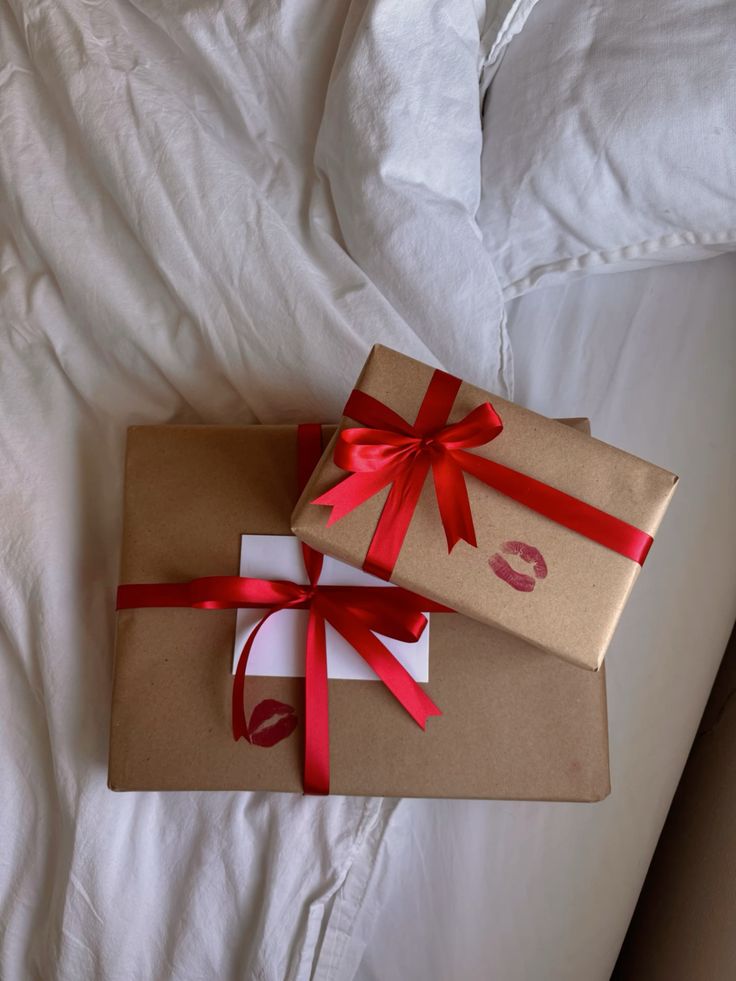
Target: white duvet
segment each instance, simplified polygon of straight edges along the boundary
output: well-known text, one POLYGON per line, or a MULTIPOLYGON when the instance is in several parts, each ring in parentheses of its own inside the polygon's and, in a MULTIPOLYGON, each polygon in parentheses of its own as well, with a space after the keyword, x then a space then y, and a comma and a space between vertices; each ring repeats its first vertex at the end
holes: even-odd
POLYGON ((377 339, 504 393, 512 381, 499 288, 471 215, 477 205, 480 134, 478 72, 494 56, 485 9, 472 3, 347 3, 343 0, 107 3, 84 0, 15 0, 0 7, 0 464, 2 518, 0 708, 1 857, 0 862, 0 975, 5 979, 273 979, 351 976, 363 948, 349 936, 353 919, 383 868, 374 861, 396 805, 391 801, 237 794, 115 795, 106 789, 106 761, 124 438, 128 424, 171 422, 235 423, 335 418, 371 343, 377 339))

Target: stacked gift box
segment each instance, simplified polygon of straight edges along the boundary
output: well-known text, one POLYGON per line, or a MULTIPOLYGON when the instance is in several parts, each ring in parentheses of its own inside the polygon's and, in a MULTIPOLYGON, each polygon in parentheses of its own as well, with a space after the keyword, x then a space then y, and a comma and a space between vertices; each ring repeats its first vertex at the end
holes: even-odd
POLYGON ((368 358, 339 426, 139 427, 129 430, 108 783, 115 790, 236 789, 370 795, 595 801, 610 792, 604 658, 611 636, 677 483, 672 474, 590 437, 586 420, 549 420, 379 345, 368 358))

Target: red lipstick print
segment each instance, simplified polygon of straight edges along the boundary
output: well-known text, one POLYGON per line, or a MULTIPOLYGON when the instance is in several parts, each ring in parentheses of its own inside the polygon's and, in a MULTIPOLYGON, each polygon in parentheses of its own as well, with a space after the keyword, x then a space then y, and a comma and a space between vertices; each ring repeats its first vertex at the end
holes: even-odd
POLYGON ((297 726, 297 717, 293 708, 285 703, 272 699, 265 699, 256 705, 253 710, 248 725, 248 741, 254 745, 265 747, 271 747, 289 736, 297 726))
POLYGON ((494 554, 489 560, 489 566, 496 576, 518 591, 525 592, 531 592, 535 588, 537 579, 544 579, 547 575, 547 567, 543 557, 537 548, 519 541, 506 541, 501 546, 501 551, 494 554), (502 553, 517 556, 533 566, 533 576, 515 570, 504 557, 502 553))

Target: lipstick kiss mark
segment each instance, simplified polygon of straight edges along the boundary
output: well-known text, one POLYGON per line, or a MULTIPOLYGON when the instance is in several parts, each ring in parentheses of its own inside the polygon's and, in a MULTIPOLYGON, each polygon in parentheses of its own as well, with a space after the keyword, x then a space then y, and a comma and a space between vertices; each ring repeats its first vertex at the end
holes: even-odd
POLYGON ((489 566, 496 576, 518 591, 525 592, 530 592, 534 590, 537 580, 546 578, 548 570, 543 557, 537 548, 519 541, 506 541, 501 546, 501 551, 494 554, 489 560, 489 566), (515 555, 533 566, 534 577, 514 569, 500 552, 510 555, 515 555))
POLYGON ((291 706, 273 699, 265 699, 256 705, 253 710, 248 725, 248 741, 255 745, 263 747, 271 747, 289 736, 295 729, 298 721, 295 711, 291 706))

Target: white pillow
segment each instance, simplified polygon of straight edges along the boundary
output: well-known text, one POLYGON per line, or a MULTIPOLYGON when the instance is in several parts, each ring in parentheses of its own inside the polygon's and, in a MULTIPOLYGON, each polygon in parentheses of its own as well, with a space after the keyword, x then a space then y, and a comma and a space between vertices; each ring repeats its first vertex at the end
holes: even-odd
POLYGON ((532 289, 585 274, 702 258, 736 248, 736 2, 732 0, 542 0, 531 13, 522 32, 506 50, 485 99, 482 168, 482 198, 477 218, 507 299, 532 289))
MULTIPOLYGON (((479 163, 482 145, 479 79, 483 72, 492 73, 501 52, 520 29, 534 0, 357 0, 352 5, 332 74, 315 153, 315 165, 330 200, 345 248, 421 342, 443 367, 501 393, 511 393, 512 371, 501 290, 475 221, 481 192, 479 163)), ((378 341, 381 337, 381 323, 353 324, 353 330, 378 341)))

